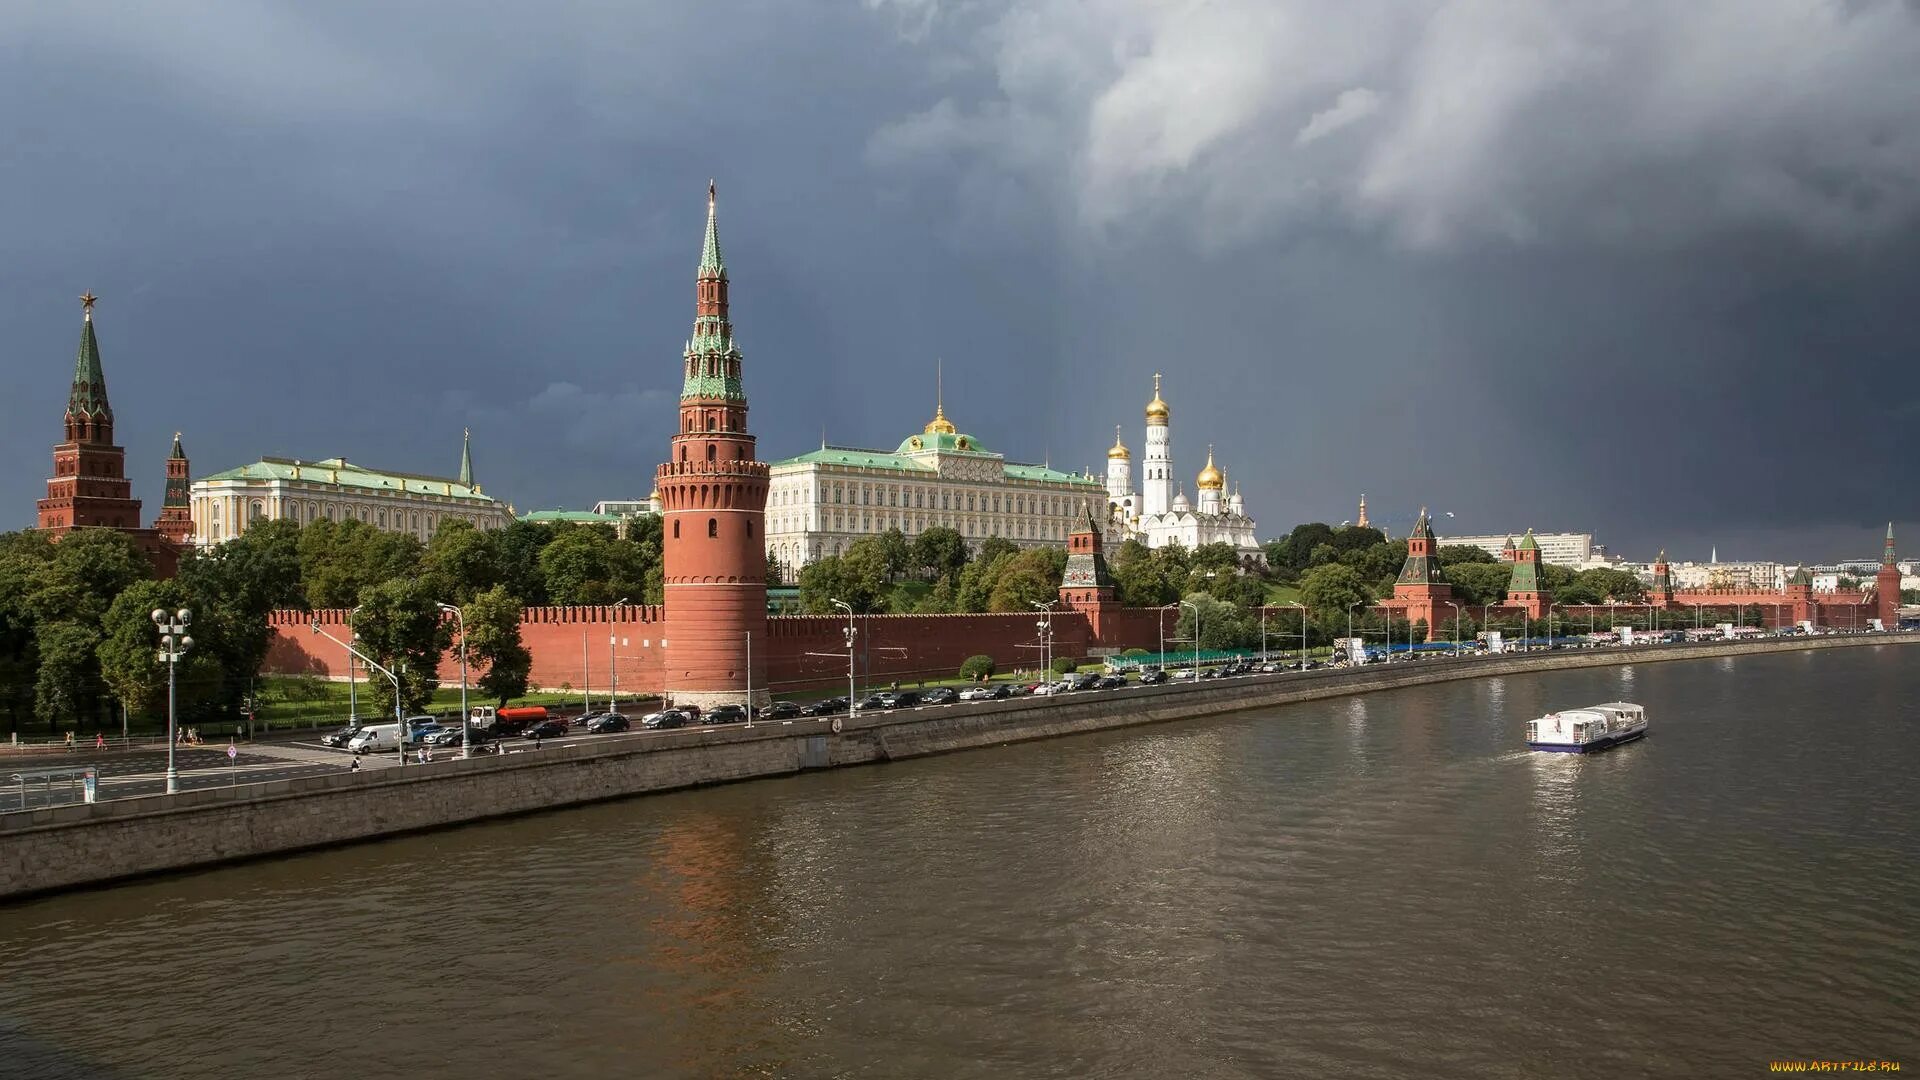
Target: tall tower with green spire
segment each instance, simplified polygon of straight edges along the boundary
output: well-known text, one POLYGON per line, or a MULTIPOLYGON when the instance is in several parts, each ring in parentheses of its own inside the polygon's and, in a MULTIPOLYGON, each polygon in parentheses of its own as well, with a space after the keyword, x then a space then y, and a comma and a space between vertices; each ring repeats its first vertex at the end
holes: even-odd
POLYGON ((748 407, 741 376, 742 358, 730 324, 727 275, 717 234, 715 189, 710 181, 707 219, 696 283, 696 323, 683 354, 683 390, 668 462, 657 467, 655 482, 662 510, 665 635, 664 691, 673 703, 708 707, 722 703, 767 700, 766 669, 767 648, 765 514, 769 482, 768 466, 755 457, 755 440, 746 427, 748 407))
POLYGON ((1899 629, 1899 610, 1901 598, 1901 578, 1895 546, 1894 527, 1891 521, 1887 525, 1885 537, 1882 562, 1875 579, 1876 599, 1876 615, 1881 621, 1883 629, 1891 631, 1899 629))
POLYGON ((38 502, 37 527, 57 537, 77 527, 106 527, 127 530, 141 530, 141 503, 131 497, 131 484, 124 472, 124 449, 113 444, 114 418, 109 401, 92 315, 97 298, 89 292, 80 298, 83 306, 83 324, 64 421, 64 440, 53 448, 53 476, 48 480, 46 497, 38 502))

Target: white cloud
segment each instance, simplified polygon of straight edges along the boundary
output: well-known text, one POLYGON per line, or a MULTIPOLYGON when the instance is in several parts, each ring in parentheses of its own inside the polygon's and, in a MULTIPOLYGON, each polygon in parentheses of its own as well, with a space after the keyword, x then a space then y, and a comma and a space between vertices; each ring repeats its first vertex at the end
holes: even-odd
POLYGON ((930 49, 969 51, 991 77, 971 96, 954 93, 877 131, 869 156, 884 168, 939 161, 959 190, 999 190, 980 174, 1014 175, 1051 187, 1093 232, 1125 231, 1201 207, 1234 228, 1202 226, 1211 242, 1341 220, 1420 248, 1495 242, 1673 242, 1755 226, 1786 229, 1823 245, 1865 242, 1920 219, 1920 16, 1902 0, 1610 0, 1580 4, 1513 0, 1243 0, 1002 0, 991 17, 950 22, 925 0, 866 0, 926 14, 930 49))
POLYGON ((1295 136, 1295 146, 1303 146, 1341 130, 1378 112, 1383 100, 1380 94, 1363 87, 1343 91, 1331 107, 1314 114, 1295 136))

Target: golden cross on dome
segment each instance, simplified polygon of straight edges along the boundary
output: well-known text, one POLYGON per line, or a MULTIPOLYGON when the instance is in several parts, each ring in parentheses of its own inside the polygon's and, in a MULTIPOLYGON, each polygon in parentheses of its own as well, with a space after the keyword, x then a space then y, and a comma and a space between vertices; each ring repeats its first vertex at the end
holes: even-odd
POLYGON ((89 290, 80 297, 83 307, 83 315, 86 320, 90 321, 93 308, 98 298, 89 290))

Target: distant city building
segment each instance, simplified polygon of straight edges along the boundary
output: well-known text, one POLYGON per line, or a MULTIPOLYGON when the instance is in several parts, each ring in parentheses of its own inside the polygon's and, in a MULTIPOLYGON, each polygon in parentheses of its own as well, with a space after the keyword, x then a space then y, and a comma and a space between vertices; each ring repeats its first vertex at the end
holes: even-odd
POLYGON ((191 484, 193 542, 205 548, 240 535, 255 519, 284 519, 307 525, 320 521, 356 520, 384 531, 408 533, 425 542, 444 521, 459 519, 486 530, 504 527, 512 517, 510 507, 484 494, 473 477, 469 442, 464 441, 458 478, 373 470, 336 457, 314 461, 268 457, 254 463, 201 478, 191 484))
POLYGON ((1794 568, 1782 563, 1766 561, 1744 562, 1673 563, 1670 567, 1674 587, 1684 590, 1714 589, 1777 590, 1785 587, 1794 568))
MULTIPOLYGON (((53 475, 47 481, 46 496, 36 504, 36 527, 56 541, 74 529, 111 528, 128 535, 161 575, 171 577, 177 567, 178 547, 170 538, 179 533, 176 515, 164 511, 155 528, 141 526, 141 501, 132 497, 131 482, 125 472, 125 450, 114 443, 114 414, 110 405, 92 315, 97 298, 89 292, 82 296, 83 325, 68 402, 63 416, 64 440, 53 448, 53 475)), ((168 506, 172 509, 175 470, 184 478, 186 462, 176 435, 174 449, 177 460, 168 461, 168 506)))
POLYGON ((1204 545, 1224 542, 1244 557, 1259 560, 1265 558, 1255 536, 1256 524, 1248 514, 1237 486, 1229 496, 1225 471, 1216 465, 1211 445, 1206 464, 1196 478, 1196 502, 1190 502, 1174 480, 1170 434, 1170 407, 1161 395, 1161 376, 1156 373, 1154 396, 1145 409, 1146 431, 1140 491, 1133 490, 1131 455, 1116 427, 1116 442, 1108 452, 1106 491, 1110 520, 1109 531, 1122 539, 1138 539, 1152 549, 1176 543, 1191 550, 1204 545))
POLYGON ((842 554, 855 540, 897 528, 910 538, 936 526, 954 528, 975 549, 988 537, 1000 537, 1022 547, 1064 547, 1082 504, 1099 506, 1105 495, 1099 480, 1038 465, 1011 462, 970 435, 958 431, 937 399, 935 417, 891 452, 829 445, 772 464, 766 516, 766 555, 789 575, 823 556, 842 554))
MULTIPOLYGON (((1538 547, 1540 563, 1579 569, 1617 565, 1621 561, 1608 555, 1604 546, 1596 544, 1592 533, 1534 533, 1533 537, 1538 547)), ((1498 558, 1504 558, 1514 547, 1516 533, 1478 536, 1449 536, 1438 539, 1442 546, 1477 546, 1498 558)))
POLYGON ((655 490, 646 500, 603 500, 596 503, 592 509, 594 513, 616 517, 652 514, 659 514, 661 510, 659 493, 655 490))

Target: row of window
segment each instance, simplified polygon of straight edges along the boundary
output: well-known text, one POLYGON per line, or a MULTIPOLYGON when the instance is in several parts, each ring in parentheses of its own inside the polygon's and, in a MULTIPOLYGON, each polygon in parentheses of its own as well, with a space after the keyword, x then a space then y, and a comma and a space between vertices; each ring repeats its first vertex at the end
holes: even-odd
MULTIPOLYGON (((989 536, 1034 540, 1063 540, 1069 532, 1063 523, 1020 520, 1009 522, 993 519, 912 516, 866 513, 822 512, 819 530, 883 532, 890 528, 898 528, 911 537, 932 527, 956 528, 965 537, 977 538, 989 536)), ((776 534, 809 531, 807 515, 769 515, 770 531, 776 534)))
MULTIPOLYGON (((706 524, 707 538, 718 538, 718 518, 709 518, 706 524)), ((677 539, 682 537, 681 521, 675 519, 672 524, 672 538, 677 539)), ((753 538, 753 526, 750 517, 745 524, 745 534, 748 539, 753 538)))
MULTIPOLYGON (((483 523, 479 515, 469 514, 392 510, 359 506, 340 506, 330 503, 282 501, 281 516, 287 520, 310 524, 320 520, 332 521, 356 518, 361 522, 382 529, 403 530, 431 534, 441 522, 452 519, 463 520, 477 526, 483 523)), ((195 518, 207 522, 210 540, 222 540, 228 532, 227 499, 208 499, 203 504, 203 512, 195 518)), ((230 526, 232 535, 239 535, 246 523, 268 517, 266 500, 254 498, 237 508, 230 526)))
POLYGON ((818 488, 779 488, 772 493, 772 504, 778 506, 818 503, 851 504, 961 511, 1065 516, 1071 512, 1071 500, 1062 496, 1005 495, 995 492, 961 492, 929 487, 902 487, 890 485, 852 484, 835 482, 818 488))

